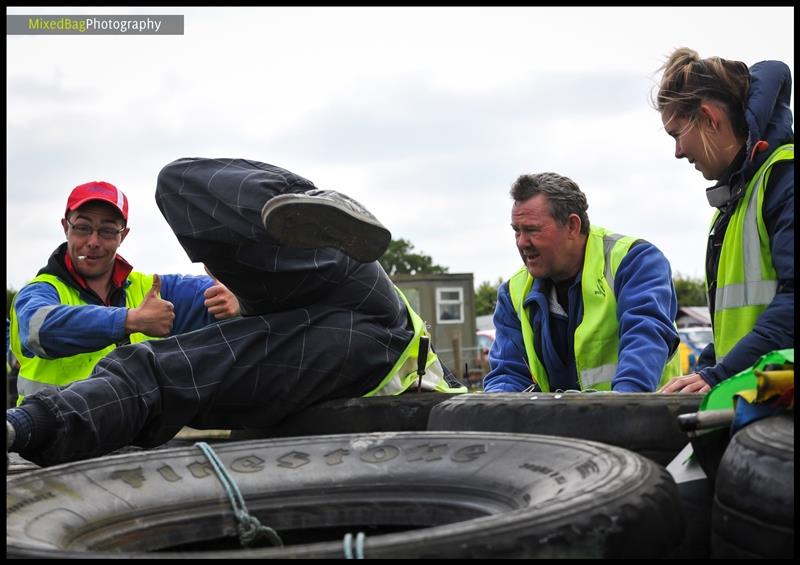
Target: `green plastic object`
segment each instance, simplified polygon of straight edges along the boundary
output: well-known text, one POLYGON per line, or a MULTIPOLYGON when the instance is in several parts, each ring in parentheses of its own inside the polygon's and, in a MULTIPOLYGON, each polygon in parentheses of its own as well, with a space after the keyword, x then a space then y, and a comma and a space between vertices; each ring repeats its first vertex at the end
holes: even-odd
POLYGON ((782 365, 787 363, 794 364, 794 349, 784 349, 770 352, 761 357, 755 365, 719 383, 709 391, 700 404, 699 411, 710 410, 734 409, 734 395, 740 391, 757 388, 757 378, 754 370, 760 370, 769 365, 782 365))

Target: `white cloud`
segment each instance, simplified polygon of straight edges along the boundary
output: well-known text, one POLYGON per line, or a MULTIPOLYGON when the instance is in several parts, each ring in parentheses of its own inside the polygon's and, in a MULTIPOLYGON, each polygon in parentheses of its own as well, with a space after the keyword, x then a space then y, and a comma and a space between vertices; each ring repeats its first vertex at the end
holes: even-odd
POLYGON ((453 272, 473 272, 477 283, 513 273, 519 262, 510 232, 508 187, 520 173, 552 170, 574 178, 588 195, 591 221, 620 232, 642 237, 660 246, 678 273, 702 276, 706 231, 711 212, 703 195, 707 182, 687 164, 672 157, 673 147, 648 99, 656 70, 673 47, 690 46, 703 56, 718 55, 751 63, 764 59, 781 59, 793 68, 793 8, 539 8, 305 8, 10 8, 7 13, 73 14, 150 13, 185 14, 185 35, 156 37, 84 36, 7 36, 7 286, 18 288, 37 271, 63 237, 59 224, 68 190, 85 181, 107 179, 126 191, 131 202, 131 234, 120 252, 140 270, 162 272, 202 273, 201 266, 191 265, 157 209, 153 198, 157 172, 168 162, 183 156, 246 157, 285 167, 323 187, 341 190, 364 202, 392 231, 453 272))

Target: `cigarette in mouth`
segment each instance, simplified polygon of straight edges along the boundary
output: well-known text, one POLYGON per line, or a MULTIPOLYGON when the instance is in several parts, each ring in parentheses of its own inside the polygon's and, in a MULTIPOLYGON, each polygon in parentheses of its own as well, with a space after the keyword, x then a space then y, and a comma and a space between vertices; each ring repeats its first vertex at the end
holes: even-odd
POLYGON ((84 260, 88 257, 84 255, 80 255, 76 257, 78 258, 76 259, 80 260, 84 260))

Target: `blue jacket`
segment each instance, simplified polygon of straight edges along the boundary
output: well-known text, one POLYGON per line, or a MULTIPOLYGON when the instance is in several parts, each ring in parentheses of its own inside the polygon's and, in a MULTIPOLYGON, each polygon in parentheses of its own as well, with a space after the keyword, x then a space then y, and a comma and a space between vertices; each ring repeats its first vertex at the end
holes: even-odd
MULTIPOLYGON (((105 306, 94 293, 82 291, 81 295, 88 305, 79 307, 67 306, 58 306, 48 313, 40 329, 39 338, 41 347, 51 359, 67 357, 82 353, 100 350, 111 344, 123 344, 128 342, 124 327, 127 311, 124 292, 117 292, 111 297, 116 306, 105 306)), ((203 292, 213 284, 213 279, 207 276, 161 275, 161 298, 173 303, 175 315, 171 335, 188 332, 205 326, 217 320, 205 309, 203 292)), ((32 316, 41 308, 60 304, 59 294, 54 287, 46 283, 35 283, 24 286, 14 298, 23 353, 30 357, 35 356, 31 347, 28 330, 32 316)), ((66 244, 62 244, 51 256, 47 266, 38 272, 56 275, 71 286, 81 289, 63 265, 63 255, 66 244)))
MULTIPOLYGON (((729 377, 752 366, 761 356, 769 351, 794 347, 794 162, 778 163, 773 169, 766 188, 763 206, 763 217, 770 240, 771 255, 778 278, 777 294, 758 320, 753 330, 740 341, 720 362, 716 364, 713 342, 702 352, 697 366, 702 378, 712 386, 729 377)), ((731 197, 727 205, 723 206, 714 228, 715 236, 709 239, 706 264, 707 279, 710 287, 715 283, 721 243, 731 216, 746 184, 773 151, 783 144, 794 142, 793 121, 790 100, 792 79, 790 70, 784 63, 777 61, 763 61, 751 67, 751 83, 746 115, 749 132, 741 164, 729 177, 721 180, 730 184, 731 197), (768 142, 768 149, 752 156, 753 148, 760 139, 768 142)), ((713 321, 714 297, 711 291, 709 301, 713 321)))
MULTIPOLYGON (((619 392, 651 392, 656 390, 666 363, 680 342, 674 322, 677 311, 677 298, 672 281, 670 264, 659 249, 647 242, 641 241, 634 245, 620 263, 614 283, 620 332, 617 372, 612 382, 612 390, 619 392)), ((579 273, 568 291, 568 315, 549 314, 548 298, 550 290, 549 281, 536 280, 523 305, 530 308, 531 324, 536 328, 534 344, 537 355, 547 368, 551 390, 577 389, 577 373, 573 347, 575 330, 584 316, 579 273)), ((521 392, 533 383, 526 365, 527 360, 519 318, 513 308, 507 281, 500 285, 494 319, 496 338, 489 353, 490 371, 484 379, 484 390, 488 392, 521 392)))

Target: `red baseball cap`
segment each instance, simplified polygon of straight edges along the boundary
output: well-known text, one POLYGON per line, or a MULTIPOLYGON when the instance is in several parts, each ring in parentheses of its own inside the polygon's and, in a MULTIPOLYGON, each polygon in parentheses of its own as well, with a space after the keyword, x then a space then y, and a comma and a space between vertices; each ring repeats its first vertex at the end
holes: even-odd
POLYGON ((127 221, 128 215, 128 201, 124 193, 108 182, 98 181, 94 181, 77 186, 73 189, 68 199, 66 212, 73 211, 90 201, 104 201, 113 205, 121 214, 123 219, 127 221))

